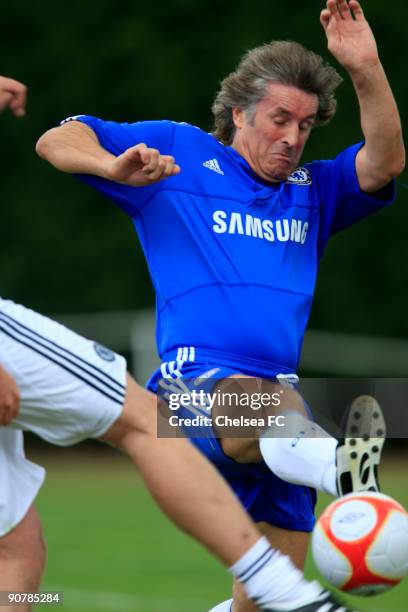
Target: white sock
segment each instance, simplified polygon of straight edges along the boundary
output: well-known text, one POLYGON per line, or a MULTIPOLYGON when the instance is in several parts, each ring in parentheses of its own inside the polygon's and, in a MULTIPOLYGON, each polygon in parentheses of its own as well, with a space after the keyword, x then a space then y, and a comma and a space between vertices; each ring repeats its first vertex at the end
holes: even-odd
POLYGON ((229 599, 229 600, 223 602, 219 604, 215 607, 210 610, 209 612, 231 612, 232 609, 233 599, 229 599))
POLYGON ((229 569, 243 585, 249 598, 254 601, 261 610, 267 607, 272 607, 277 610, 292 609, 313 602, 323 589, 317 582, 310 582, 306 581, 301 571, 295 567, 289 557, 273 549, 266 537, 261 537, 253 547, 238 561, 229 569))
POLYGON ((331 436, 318 425, 297 412, 293 411, 285 414, 285 429, 290 432, 291 438, 279 437, 283 434, 277 431, 275 437, 273 428, 268 429, 260 440, 260 451, 265 462, 274 474, 280 478, 290 483, 303 485, 318 489, 333 496, 337 496, 335 459, 336 455, 337 440, 331 436))

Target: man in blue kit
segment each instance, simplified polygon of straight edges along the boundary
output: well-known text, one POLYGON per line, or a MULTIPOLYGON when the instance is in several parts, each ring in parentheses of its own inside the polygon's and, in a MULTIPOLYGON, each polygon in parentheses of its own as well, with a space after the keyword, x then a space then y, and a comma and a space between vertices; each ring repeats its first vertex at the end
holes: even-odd
MULTIPOLYGON (((288 569, 291 583, 304 600, 333 602, 331 595, 316 582, 308 583, 300 570, 294 570, 289 558, 272 549, 266 537, 261 534, 223 480, 210 464, 185 440, 157 436, 156 413, 157 398, 141 388, 126 373, 126 360, 105 347, 84 338, 55 322, 27 308, 0 297, 0 591, 35 595, 44 567, 46 553, 39 520, 33 502, 44 477, 44 470, 26 459, 23 446, 23 431, 31 431, 49 442, 61 446, 74 444, 87 437, 103 439, 125 452, 136 465, 157 503, 178 526, 188 532, 219 558, 241 582, 252 599, 266 612, 287 602, 286 588, 277 589, 275 582, 277 563, 283 573, 288 569)), ((12 79, 0 75, 0 112, 8 107, 18 117, 25 116, 26 86, 12 79)), ((166 158, 157 156, 147 150, 151 172, 166 158)), ((31 610, 30 598, 18 609, 31 610)), ((4 608, 5 612, 15 608, 12 602, 4 608)))
MULTIPOLYGON (((319 259, 330 236, 390 203, 394 197, 394 178, 401 173, 405 162, 400 120, 394 99, 379 58, 374 37, 357 0, 328 0, 320 18, 327 37, 329 50, 350 75, 358 98, 364 142, 349 147, 334 160, 298 165, 313 127, 327 123, 335 113, 334 91, 342 79, 317 55, 292 42, 274 42, 248 52, 236 70, 223 81, 213 106, 215 129, 212 135, 190 125, 164 121, 118 124, 79 114, 46 133, 37 144, 37 153, 62 171, 78 174, 80 179, 104 193, 131 216, 145 252, 157 296, 157 342, 163 363, 148 384, 154 392, 164 380, 173 389, 173 380, 185 380, 189 390, 209 389, 208 380, 221 393, 235 385, 256 391, 259 379, 269 379, 264 388, 276 393, 285 382, 284 405, 289 423, 303 433, 293 446, 292 439, 262 435, 261 440, 227 437, 209 427, 194 443, 215 463, 274 546, 289 555, 296 566, 303 567, 309 533, 313 527, 314 487, 335 495, 352 490, 377 489, 376 468, 383 440, 373 420, 380 408, 372 397, 359 398, 353 408, 355 416, 363 408, 370 422, 368 442, 357 435, 357 459, 368 453, 370 470, 362 479, 347 442, 341 445, 307 420, 303 402, 296 390, 287 386, 294 381, 313 295, 319 259)), ((292 570, 283 570, 276 563, 277 587, 287 597, 274 610, 333 611, 341 609, 335 603, 312 601, 291 583, 292 570)), ((255 609, 238 586, 234 590, 233 612, 245 612, 255 609)), ((216 607, 217 612, 232 610, 231 600, 216 607)), ((213 414, 217 415, 221 407, 214 405, 213 414)))

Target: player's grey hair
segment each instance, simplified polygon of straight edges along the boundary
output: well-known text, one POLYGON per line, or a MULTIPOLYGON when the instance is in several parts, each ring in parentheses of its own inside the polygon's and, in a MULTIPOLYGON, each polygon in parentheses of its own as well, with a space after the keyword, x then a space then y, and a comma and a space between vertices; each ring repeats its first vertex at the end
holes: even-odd
POLYGON ((216 138, 228 146, 232 143, 235 131, 232 115, 233 106, 246 110, 249 119, 253 114, 255 106, 266 94, 266 88, 271 83, 278 83, 295 87, 309 93, 316 94, 319 102, 315 125, 325 125, 335 115, 337 103, 334 94, 335 89, 343 81, 335 69, 324 61, 322 57, 307 49, 297 42, 287 41, 273 41, 248 51, 242 58, 236 70, 228 75, 222 82, 213 104, 214 126, 213 133, 216 138))

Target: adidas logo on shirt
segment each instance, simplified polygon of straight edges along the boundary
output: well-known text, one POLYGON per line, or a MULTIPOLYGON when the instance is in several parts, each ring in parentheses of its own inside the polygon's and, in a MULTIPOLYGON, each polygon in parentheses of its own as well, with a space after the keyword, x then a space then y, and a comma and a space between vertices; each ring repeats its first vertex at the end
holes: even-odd
POLYGON ((224 173, 221 169, 217 160, 216 158, 203 162, 203 166, 222 175, 224 175, 224 173))

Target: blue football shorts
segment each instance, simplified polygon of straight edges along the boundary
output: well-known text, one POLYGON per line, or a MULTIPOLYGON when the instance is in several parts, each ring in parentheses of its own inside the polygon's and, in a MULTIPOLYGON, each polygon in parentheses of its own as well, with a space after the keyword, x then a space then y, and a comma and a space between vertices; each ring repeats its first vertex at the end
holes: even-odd
MULTIPOLYGON (((309 487, 288 483, 277 477, 264 463, 239 463, 225 454, 211 426, 203 425, 197 438, 197 428, 194 429, 195 437, 185 430, 191 441, 216 467, 230 485, 244 507, 255 522, 264 521, 284 529, 308 532, 312 531, 315 523, 314 510, 317 492, 309 487)), ((210 363, 190 362, 186 361, 170 374, 165 362, 153 375, 147 383, 147 388, 154 393, 160 392, 161 386, 173 380, 181 379, 189 389, 202 390, 207 393, 212 391, 216 380, 220 380, 241 373, 235 369, 210 363)), ((197 412, 193 413, 187 408, 178 409, 178 415, 183 418, 196 416, 197 412)))

